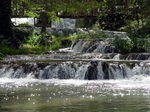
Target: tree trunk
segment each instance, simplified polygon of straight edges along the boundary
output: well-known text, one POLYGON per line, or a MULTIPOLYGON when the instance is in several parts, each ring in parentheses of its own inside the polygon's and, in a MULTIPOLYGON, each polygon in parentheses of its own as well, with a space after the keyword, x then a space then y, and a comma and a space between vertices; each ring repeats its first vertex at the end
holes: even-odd
POLYGON ((49 19, 47 12, 43 11, 40 13, 41 25, 41 34, 44 34, 46 32, 46 28, 48 23, 48 17, 49 19))
POLYGON ((10 19, 11 11, 11 0, 0 0, 0 34, 4 36, 5 38, 9 38, 13 36, 11 24, 11 17, 10 19))
POLYGON ((7 41, 7 44, 12 46, 14 47, 18 46, 18 45, 14 37, 12 28, 11 17, 11 0, 0 0, 0 35, 4 38, 0 38, 2 39, 1 41, 1 43, 4 39, 6 43, 7 41))

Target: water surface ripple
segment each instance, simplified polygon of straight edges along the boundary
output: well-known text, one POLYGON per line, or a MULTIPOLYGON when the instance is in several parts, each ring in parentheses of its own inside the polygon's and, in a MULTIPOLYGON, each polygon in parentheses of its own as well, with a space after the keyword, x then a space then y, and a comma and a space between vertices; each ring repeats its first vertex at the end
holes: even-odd
POLYGON ((27 79, 18 79, 0 78, 0 111, 3 112, 82 112, 120 112, 146 112, 150 110, 150 77, 139 76, 137 77, 133 77, 129 79, 119 80, 98 80, 94 81, 80 80, 72 80, 74 79, 66 80, 52 79, 44 80, 25 78, 27 79))

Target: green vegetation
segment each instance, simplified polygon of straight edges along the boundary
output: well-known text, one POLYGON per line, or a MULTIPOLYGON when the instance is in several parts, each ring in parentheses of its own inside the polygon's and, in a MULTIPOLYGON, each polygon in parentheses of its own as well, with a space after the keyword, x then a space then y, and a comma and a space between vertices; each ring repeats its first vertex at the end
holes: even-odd
POLYGON ((0 46, 1 47, 0 52, 1 52, 0 55, 1 53, 0 57, 4 56, 5 55, 9 55, 24 54, 41 54, 46 52, 47 51, 49 50, 44 47, 34 46, 27 45, 23 45, 18 49, 6 46, 0 46))
POLYGON ((123 0, 125 1, 117 0, 88 0, 90 1, 84 0, 67 0, 67 2, 64 0, 16 0, 12 0, 12 15, 16 17, 40 17, 40 19, 42 19, 41 23, 41 27, 47 27, 43 24, 48 20, 55 19, 59 17, 76 18, 82 20, 82 21, 79 26, 80 28, 80 25, 84 27, 90 27, 97 22, 100 24, 100 28, 106 30, 119 30, 120 28, 128 26, 129 24, 133 22, 137 22, 138 26, 141 22, 144 25, 147 20, 148 16, 146 16, 150 14, 150 7, 149 9, 150 1, 148 0, 142 0, 144 1, 138 0, 123 0), (60 12, 59 14, 57 13, 60 12))
MULTIPOLYGON (((104 30, 117 31, 125 31, 129 33, 129 39, 122 39, 116 38, 113 43, 116 48, 119 52, 123 53, 134 52, 148 52, 150 48, 150 39, 149 41, 150 35, 150 0, 123 0, 125 1, 117 0, 88 0, 90 1, 84 0, 66 0, 50 0, 1 0, 0 3, 1 4, 0 11, 0 36, 0 44, 1 48, 0 49, 0 53, 7 54, 14 54, 35 53, 42 53, 48 50, 55 50, 61 47, 65 47, 70 46, 71 42, 76 39, 88 39, 103 38, 107 37, 103 34, 98 34, 94 32, 90 32, 86 34, 82 33, 75 34, 68 36, 64 36, 60 37, 55 35, 46 33, 46 29, 50 24, 51 20, 58 19, 59 17, 68 18, 75 18, 81 20, 77 26, 82 27, 92 28, 95 30, 100 29, 104 30), (14 27, 10 20, 11 15, 13 17, 39 17, 39 23, 38 23, 42 30, 38 34, 34 31, 29 35, 23 35, 25 36, 20 35, 18 31, 13 31, 14 27)), ((27 24, 22 24, 19 26, 23 27, 28 26, 27 24)))
POLYGON ((60 37, 52 36, 52 39, 50 47, 51 50, 58 50, 60 48, 66 47, 70 47, 72 42, 70 38, 68 37, 60 37))
POLYGON ((114 39, 113 44, 116 49, 121 53, 125 53, 138 52, 149 52, 150 50, 150 39, 139 39, 141 38, 136 39, 132 39, 128 38, 130 39, 124 39, 116 37, 118 38, 114 39))
POLYGON ((28 38, 27 36, 26 43, 32 46, 39 46, 40 44, 41 38, 42 40, 42 35, 37 34, 34 29, 31 34, 29 36, 28 38))
POLYGON ((133 45, 133 43, 131 39, 126 38, 122 38, 116 37, 113 42, 113 44, 118 51, 122 53, 126 53, 131 52, 133 45))
POLYGON ((140 30, 138 27, 130 27, 125 30, 129 33, 129 39, 124 39, 116 37, 113 43, 113 44, 118 51, 122 53, 138 52, 149 52, 150 50, 150 35, 147 31, 146 33, 146 30, 143 30, 143 26, 140 30))
MULTIPOLYGON (((8 42, 3 41, 3 43, 1 43, 0 50, 1 53, 5 55, 10 54, 8 55, 21 54, 39 54, 44 53, 50 50, 58 50, 60 48, 70 47, 73 41, 75 41, 77 39, 95 39, 106 38, 106 35, 102 33, 103 34, 99 34, 93 31, 94 30, 87 32, 89 33, 82 34, 84 33, 75 33, 71 35, 67 36, 57 36, 53 34, 38 34, 36 30, 33 30, 32 33, 30 33, 28 37, 25 38, 23 43, 17 49, 15 48, 9 47, 4 44, 8 42)), ((22 30, 20 33, 21 37, 24 33, 22 30)))

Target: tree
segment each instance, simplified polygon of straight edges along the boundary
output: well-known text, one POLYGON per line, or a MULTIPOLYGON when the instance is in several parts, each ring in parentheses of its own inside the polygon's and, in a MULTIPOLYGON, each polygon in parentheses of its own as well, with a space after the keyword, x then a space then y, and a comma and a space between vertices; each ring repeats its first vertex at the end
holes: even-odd
POLYGON ((32 8, 31 7, 30 2, 31 4, 30 0, 11 0, 12 10, 11 14, 12 12, 12 16, 17 17, 22 17, 27 16, 28 11, 32 8))
POLYGON ((0 7, 1 5, 0 10, 0 34, 8 38, 9 37, 13 37, 13 35, 11 25, 11 20, 10 16, 11 12, 11 0, 0 0, 0 7))
POLYGON ((0 43, 1 42, 5 40, 6 43, 4 44, 12 45, 10 46, 17 47, 18 45, 16 39, 15 40, 12 28, 11 17, 11 0, 0 0, 0 34, 1 36, 0 41, 1 39, 0 43))

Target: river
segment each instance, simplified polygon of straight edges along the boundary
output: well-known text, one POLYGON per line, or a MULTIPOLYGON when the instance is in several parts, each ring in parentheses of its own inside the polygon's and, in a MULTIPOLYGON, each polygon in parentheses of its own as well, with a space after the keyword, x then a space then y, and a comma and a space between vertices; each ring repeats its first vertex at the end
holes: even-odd
POLYGON ((0 111, 3 112, 148 112, 150 109, 150 77, 141 76, 135 77, 130 78, 132 79, 114 80, 98 80, 94 81, 80 80, 70 79, 66 80, 54 79, 41 80, 28 77, 29 78, 20 79, 0 78, 0 111))
MULTIPOLYGON (((92 53, 88 54, 74 53, 54 53, 39 55, 24 55, 8 56, 0 61, 0 112, 150 112, 150 67, 149 54, 137 54, 138 57, 145 56, 144 60, 130 58, 126 59, 119 59, 120 54, 110 54, 92 53), (96 70, 97 80, 85 80, 85 76, 90 65, 91 61, 97 62, 96 70), (105 60, 106 56, 111 58, 105 60)), ((129 56, 134 57, 129 54, 129 56)))

